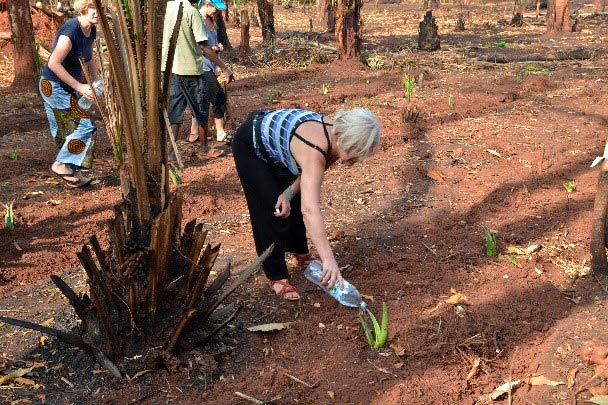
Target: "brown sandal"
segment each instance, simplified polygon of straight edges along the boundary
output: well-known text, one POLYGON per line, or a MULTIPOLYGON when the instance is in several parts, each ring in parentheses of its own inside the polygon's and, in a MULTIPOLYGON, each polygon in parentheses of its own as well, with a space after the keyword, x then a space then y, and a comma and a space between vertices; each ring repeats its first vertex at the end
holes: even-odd
POLYGON ((314 256, 309 252, 310 253, 302 254, 294 254, 293 257, 296 265, 299 266, 307 266, 313 259, 314 261, 314 256))
POLYGON ((296 301, 300 299, 300 297, 296 289, 291 285, 287 279, 281 280, 270 280, 269 283, 270 288, 275 292, 278 297, 287 300, 292 301, 296 301), (278 284, 282 287, 277 292, 274 287, 278 284), (285 296, 290 293, 295 293, 296 296, 289 297, 285 296))

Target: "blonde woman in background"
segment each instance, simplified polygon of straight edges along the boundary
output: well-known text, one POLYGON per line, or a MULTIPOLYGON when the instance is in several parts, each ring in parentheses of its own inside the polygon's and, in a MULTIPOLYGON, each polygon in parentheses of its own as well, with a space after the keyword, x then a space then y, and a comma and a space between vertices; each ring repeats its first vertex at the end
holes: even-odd
POLYGON ((99 22, 97 8, 92 0, 76 0, 73 5, 78 16, 68 21, 59 28, 53 44, 52 52, 40 78, 39 89, 50 126, 51 134, 59 150, 50 170, 58 176, 70 187, 76 188, 86 186, 97 182, 83 175, 82 170, 91 168, 96 140, 96 128, 90 117, 89 112, 78 105, 78 100, 83 96, 90 101, 94 100, 93 90, 85 81, 79 58, 83 58, 91 75, 91 80, 95 82, 98 78, 97 66, 93 54, 93 46, 96 36, 96 26, 99 22))

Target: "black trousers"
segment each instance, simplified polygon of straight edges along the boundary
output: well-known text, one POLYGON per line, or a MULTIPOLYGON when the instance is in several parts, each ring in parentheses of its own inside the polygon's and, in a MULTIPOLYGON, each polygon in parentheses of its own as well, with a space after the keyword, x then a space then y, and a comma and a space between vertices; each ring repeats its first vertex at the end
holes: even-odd
POLYGON ((262 253, 274 242, 274 250, 262 266, 268 279, 273 280, 289 278, 285 257, 285 252, 300 254, 308 253, 308 247, 306 237, 306 230, 302 216, 300 195, 295 195, 291 202, 291 212, 289 218, 277 218, 274 214, 278 196, 295 180, 295 176, 291 178, 281 175, 273 165, 265 162, 256 155, 252 139, 253 129, 253 113, 237 130, 232 143, 233 154, 237 171, 247 202, 254 239, 258 255, 262 253))

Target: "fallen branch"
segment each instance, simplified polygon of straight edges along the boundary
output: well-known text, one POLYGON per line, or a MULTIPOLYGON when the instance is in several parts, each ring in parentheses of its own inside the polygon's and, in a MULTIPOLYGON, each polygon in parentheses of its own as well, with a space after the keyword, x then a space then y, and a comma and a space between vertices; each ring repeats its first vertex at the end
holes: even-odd
POLYGON ((79 348, 83 350, 93 358, 97 360, 99 364, 108 370, 115 378, 122 378, 121 374, 117 367, 106 357, 104 353, 86 343, 80 336, 70 333, 65 332, 52 328, 47 327, 31 322, 5 317, 0 317, 0 321, 24 328, 38 331, 54 337, 63 343, 65 343, 79 348))
POLYGON ((596 58, 608 54, 608 50, 600 49, 593 49, 577 48, 572 50, 558 51, 552 54, 537 54, 511 55, 495 52, 488 54, 475 56, 476 60, 480 61, 498 63, 527 62, 563 61, 568 60, 584 60, 596 58))

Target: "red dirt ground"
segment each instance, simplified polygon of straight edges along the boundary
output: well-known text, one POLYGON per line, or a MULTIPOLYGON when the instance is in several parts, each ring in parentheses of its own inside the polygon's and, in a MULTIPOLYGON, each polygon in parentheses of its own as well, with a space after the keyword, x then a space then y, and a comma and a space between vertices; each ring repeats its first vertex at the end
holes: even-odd
MULTIPOLYGON (((299 268, 293 271, 294 282, 304 297, 296 304, 281 301, 271 293, 261 272, 232 299, 244 306, 237 319, 208 346, 183 353, 177 373, 157 372, 132 381, 114 381, 87 358, 37 334, 0 324, 0 371, 45 363, 25 380, 0 391, 0 397, 7 401, 63 403, 244 403, 234 391, 273 403, 441 404, 472 403, 504 382, 539 375, 566 383, 566 372, 578 366, 575 388, 523 385, 512 393, 514 404, 571 403, 575 390, 594 373, 573 354, 585 339, 594 338, 608 344, 606 287, 588 274, 588 243, 597 172, 588 165, 604 148, 607 119, 608 59, 531 63, 495 64, 475 61, 475 53, 497 51, 507 54, 545 53, 582 47, 606 47, 606 18, 581 18, 582 32, 563 37, 544 37, 544 28, 528 16, 524 29, 496 24, 500 18, 510 19, 511 3, 470 6, 465 33, 453 33, 456 6, 445 5, 436 12, 442 38, 442 51, 428 53, 416 51, 416 31, 423 12, 412 4, 365 4, 364 57, 379 69, 337 63, 308 65, 294 52, 268 66, 233 60, 238 81, 230 85, 231 105, 229 128, 235 128, 251 109, 263 108, 271 93, 278 94, 273 107, 303 107, 329 114, 359 105, 371 109, 382 120, 383 144, 378 154, 350 169, 339 166, 328 171, 323 188, 323 207, 327 227, 339 264, 353 266, 345 275, 366 295, 375 314, 386 301, 390 311, 389 348, 373 351, 366 346, 355 312, 342 307, 306 282, 299 268), (419 78, 412 100, 421 113, 416 123, 402 122, 404 72, 419 78), (497 232, 499 258, 485 257, 482 224, 497 232), (292 322, 288 329, 262 336, 244 328, 270 322, 292 322), (467 304, 458 309, 446 303, 452 288, 468 296, 467 304), (509 245, 542 247, 531 254, 509 253, 509 245), (573 181, 577 189, 569 194, 563 185, 573 181), (479 371, 467 377, 478 358, 479 371), (505 48, 495 47, 499 40, 508 42, 505 48)), ((55 152, 38 95, 6 93, 0 99, 0 202, 14 201, 17 221, 13 233, 0 228, 0 314, 73 328, 76 322, 66 303, 46 279, 59 273, 80 292, 87 288, 75 254, 94 232, 107 247, 106 223, 120 197, 109 142, 102 129, 93 173, 103 184, 88 191, 63 188, 48 170, 55 152), (24 199, 28 191, 44 193, 24 199), (5 157, 17 151, 17 161, 5 157)), ((208 224, 210 241, 222 243, 222 260, 232 259, 235 269, 243 268, 255 256, 245 203, 230 155, 209 162, 196 159, 194 149, 180 141, 188 162, 180 188, 185 196, 184 220, 196 218, 208 224)), ((278 32, 304 31, 309 20, 300 7, 286 9, 276 6, 278 32)), ((10 52, 0 62, 0 86, 7 89, 12 76, 10 52)), ((323 29, 317 11, 311 10, 317 32, 323 29)), ((238 29, 229 29, 233 44, 238 44, 238 29)), ((254 47, 259 46, 259 30, 253 29, 254 47)), ((293 46, 289 38, 282 39, 278 48, 293 46)), ((320 42, 332 45, 330 36, 320 34, 320 42)), ((578 395, 579 402, 591 396, 586 391, 578 395)))

